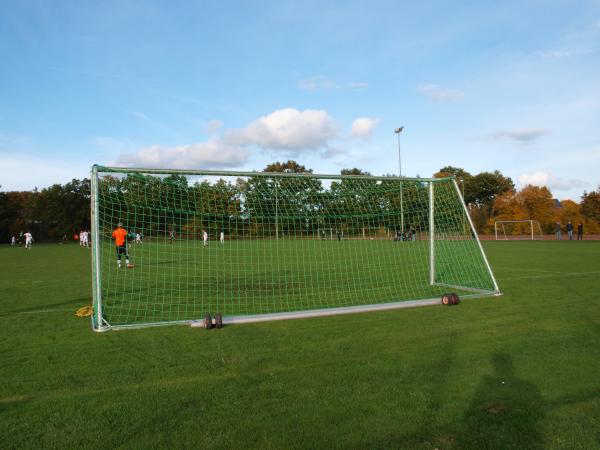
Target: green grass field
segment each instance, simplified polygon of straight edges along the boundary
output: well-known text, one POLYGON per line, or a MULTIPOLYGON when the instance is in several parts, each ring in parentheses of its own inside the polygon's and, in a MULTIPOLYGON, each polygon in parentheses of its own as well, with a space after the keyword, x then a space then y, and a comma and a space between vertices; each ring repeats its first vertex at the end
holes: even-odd
MULTIPOLYGON (((447 291, 447 287, 429 285, 429 242, 425 240, 400 243, 389 240, 252 239, 228 241, 225 245, 214 242, 204 248, 202 240, 183 240, 170 244, 164 241, 148 240, 142 245, 129 244, 129 254, 136 270, 118 270, 114 243, 108 240, 101 247, 101 270, 104 317, 112 325, 198 319, 208 312, 220 312, 226 315, 245 315, 352 306, 408 300, 437 298, 447 291)), ((494 287, 476 242, 470 239, 458 240, 440 240, 436 242, 436 281, 493 291, 494 287)), ((457 291, 461 295, 473 292, 457 291)))
POLYGON ((484 244, 504 297, 467 300, 457 307, 430 307, 324 318, 233 326, 211 331, 175 326, 94 334, 88 320, 74 317, 75 308, 91 303, 90 252, 73 245, 37 245, 31 251, 3 246, 0 250, 0 444, 3 448, 355 448, 458 449, 600 448, 600 242, 564 242, 493 242, 484 244))

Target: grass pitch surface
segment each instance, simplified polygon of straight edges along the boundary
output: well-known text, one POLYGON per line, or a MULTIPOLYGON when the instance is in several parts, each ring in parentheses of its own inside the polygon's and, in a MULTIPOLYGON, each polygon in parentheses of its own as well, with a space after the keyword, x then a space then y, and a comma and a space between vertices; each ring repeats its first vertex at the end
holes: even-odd
MULTIPOLYGON (((297 239, 254 239, 227 241, 223 246, 215 241, 204 247, 201 240, 168 241, 150 240, 141 245, 129 244, 129 254, 136 270, 118 269, 114 244, 109 241, 101 246, 101 266, 103 316, 112 326, 198 319, 208 312, 229 315, 261 314, 437 298, 450 289, 429 284, 429 241, 394 242, 390 240, 349 239, 345 240, 297 239)), ((475 240, 436 240, 436 281, 494 292, 494 285, 475 240)), ((461 295, 473 292, 457 291, 461 295)))
POLYGON ((304 320, 243 325, 208 331, 177 326, 96 334, 90 331, 89 320, 73 316, 76 308, 90 303, 90 251, 71 245, 38 245, 31 251, 3 246, 0 250, 0 437, 3 448, 390 448, 425 449, 542 448, 587 449, 600 447, 600 242, 578 242, 491 242, 483 244, 505 296, 498 298, 468 300, 455 307, 431 307, 304 320))

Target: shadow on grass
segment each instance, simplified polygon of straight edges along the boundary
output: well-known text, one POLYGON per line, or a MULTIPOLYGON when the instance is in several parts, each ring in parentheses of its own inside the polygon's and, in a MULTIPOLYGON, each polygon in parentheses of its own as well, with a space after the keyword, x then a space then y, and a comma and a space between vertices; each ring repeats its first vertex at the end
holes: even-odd
POLYGON ((0 311, 0 316, 6 316, 18 314, 29 313, 39 311, 46 311, 61 307, 72 306, 73 308, 73 313, 79 307, 84 306, 91 303, 91 297, 82 297, 69 300, 65 302, 61 302, 44 304, 40 304, 33 306, 25 308, 20 308, 12 310, 0 311))
POLYGON ((371 440, 363 447, 368 448, 421 449, 437 449, 441 450, 450 448, 455 440, 451 430, 444 426, 437 424, 438 420, 432 418, 437 416, 443 408, 446 401, 445 397, 451 378, 452 369, 454 362, 456 336, 452 332, 438 345, 442 348, 439 353, 440 357, 435 359, 431 364, 423 368, 423 377, 422 384, 425 401, 420 412, 414 414, 419 414, 418 425, 414 431, 406 433, 401 428, 395 433, 393 432, 378 439, 371 440))
POLYGON ((509 355, 502 353, 492 354, 492 361, 494 368, 494 375, 484 377, 476 391, 474 396, 459 425, 459 432, 454 443, 454 449, 540 449, 544 448, 540 424, 545 415, 544 402, 539 388, 534 384, 515 376, 512 359, 509 355))

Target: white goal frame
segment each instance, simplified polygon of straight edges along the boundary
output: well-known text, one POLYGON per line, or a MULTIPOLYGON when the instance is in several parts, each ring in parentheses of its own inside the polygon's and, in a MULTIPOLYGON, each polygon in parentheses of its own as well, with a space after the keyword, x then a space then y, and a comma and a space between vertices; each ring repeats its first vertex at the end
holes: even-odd
MULTIPOLYGON (((484 251, 455 178, 433 178, 429 179, 400 177, 396 179, 400 182, 419 182, 428 189, 428 213, 425 239, 428 247, 428 285, 468 291, 462 298, 472 298, 502 295, 484 251), (465 226, 471 239, 475 242, 484 264, 484 270, 489 276, 493 285, 486 289, 445 283, 438 279, 437 269, 439 256, 436 251, 437 243, 441 236, 436 236, 436 202, 434 194, 435 184, 450 183, 466 220, 465 226)), ((115 329, 137 328, 178 323, 200 326, 202 322, 192 319, 125 324, 111 324, 103 312, 104 301, 102 287, 103 270, 100 263, 101 257, 100 247, 106 238, 101 232, 99 222, 101 211, 99 203, 99 174, 120 172, 162 175, 174 174, 187 175, 264 177, 281 179, 294 178, 315 178, 325 180, 355 180, 390 181, 390 177, 276 173, 246 172, 234 172, 203 170, 184 170, 106 167, 94 165, 91 171, 91 218, 93 238, 92 243, 92 289, 94 313, 92 317, 92 329, 99 332, 115 329)), ((357 313, 439 304, 439 297, 410 300, 394 301, 389 303, 369 304, 345 307, 327 307, 323 309, 247 315, 241 316, 225 316, 222 322, 226 324, 249 323, 253 322, 357 313)), ((321 230, 329 232, 329 238, 336 239, 335 229, 320 228, 319 235, 321 230)), ((278 228, 275 239, 279 238, 278 228)), ((275 225, 278 219, 276 215, 275 225)))
POLYGON ((513 220, 495 221, 494 224, 495 240, 539 240, 543 240, 543 235, 539 221, 532 219, 528 219, 524 220, 513 220), (520 235, 516 236, 512 239, 508 237, 513 235, 507 235, 504 225, 510 223, 518 223, 529 224, 529 233, 526 235, 520 235), (520 236, 528 236, 527 238, 520 236))

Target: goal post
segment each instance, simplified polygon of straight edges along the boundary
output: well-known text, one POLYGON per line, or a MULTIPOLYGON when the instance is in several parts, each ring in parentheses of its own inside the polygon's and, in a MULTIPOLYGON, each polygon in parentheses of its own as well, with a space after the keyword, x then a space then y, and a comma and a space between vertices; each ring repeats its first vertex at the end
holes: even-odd
POLYGON ((495 240, 543 240, 543 235, 540 223, 539 221, 531 219, 527 219, 523 220, 500 220, 494 222, 494 230, 495 240))
POLYGON ((427 179, 413 178, 192 170, 140 169, 94 166, 91 171, 93 324, 95 331, 176 323, 190 323, 209 313, 223 313, 224 324, 348 313, 425 305, 439 302, 441 295, 451 289, 463 297, 501 294, 455 182, 453 178, 427 179), (119 247, 112 235, 121 223, 125 238, 119 247), (126 260, 131 264, 119 264, 117 259, 126 260))

